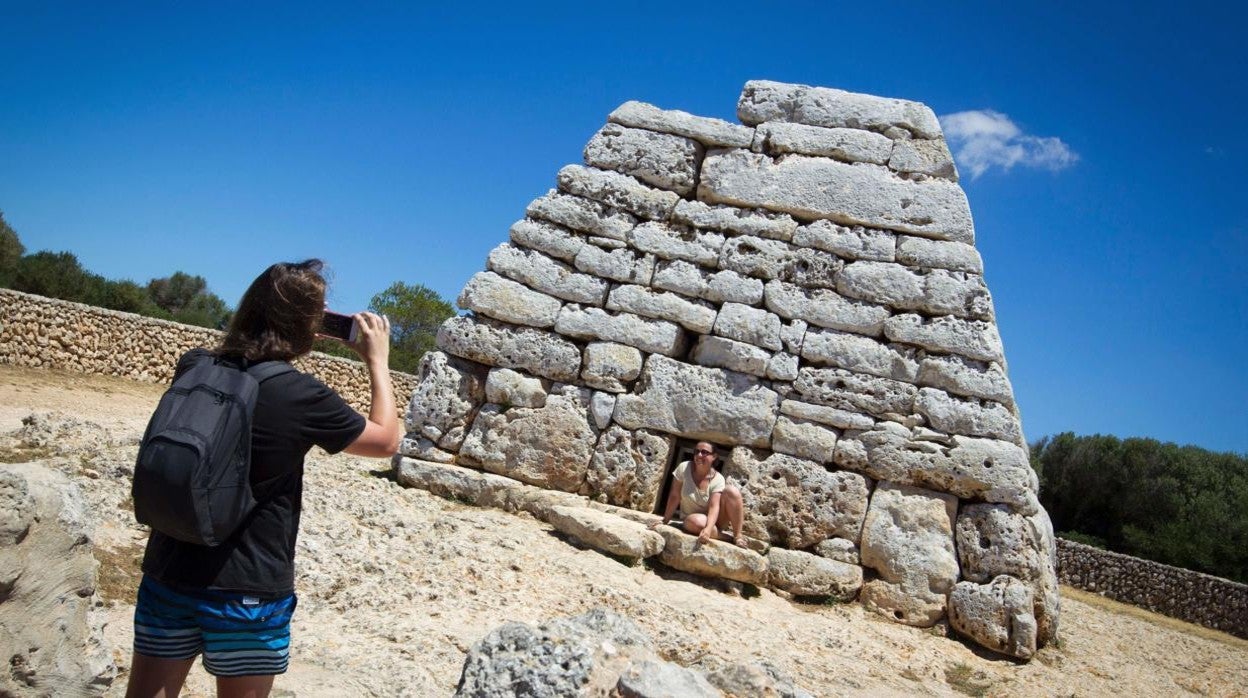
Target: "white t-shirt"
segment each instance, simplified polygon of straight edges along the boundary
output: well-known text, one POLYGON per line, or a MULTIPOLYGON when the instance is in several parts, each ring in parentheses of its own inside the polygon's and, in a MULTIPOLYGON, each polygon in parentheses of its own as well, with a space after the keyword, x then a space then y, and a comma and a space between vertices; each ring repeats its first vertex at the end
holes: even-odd
POLYGON ((681 483, 681 493, 680 510, 682 514, 686 516, 693 513, 707 514, 710 499, 712 494, 723 491, 726 486, 726 481, 722 474, 713 470, 714 475, 705 490, 700 490, 695 483, 690 461, 681 462, 673 473, 673 478, 681 483))

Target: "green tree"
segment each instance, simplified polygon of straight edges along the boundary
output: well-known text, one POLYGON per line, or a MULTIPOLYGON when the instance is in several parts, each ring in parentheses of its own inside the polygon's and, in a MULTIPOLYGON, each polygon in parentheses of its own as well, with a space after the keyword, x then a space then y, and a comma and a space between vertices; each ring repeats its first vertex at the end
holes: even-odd
POLYGON ((10 287, 13 282, 18 262, 26 251, 20 240, 17 234, 4 219, 3 212, 0 210, 0 287, 10 287))
POLYGON ((110 309, 150 316, 157 316, 161 314, 160 309, 152 302, 146 288, 130 280, 123 280, 117 281, 109 280, 104 282, 102 306, 110 309))
POLYGON ((57 253, 42 251, 21 257, 16 266, 12 286, 16 290, 48 297, 96 305, 100 305, 104 295, 105 279, 84 270, 76 256, 68 252, 57 253))
POLYGON ((208 290, 207 282, 203 277, 178 271, 170 276, 152 279, 148 282, 147 291, 152 303, 164 312, 155 314, 181 323, 213 328, 223 328, 228 322, 231 315, 230 309, 222 299, 208 290))
POLYGON ((455 315, 454 307, 434 291, 420 284, 409 285, 402 282, 396 282, 387 289, 372 298, 368 308, 374 312, 385 315, 391 320, 393 345, 390 356, 390 367, 395 370, 411 373, 416 371, 421 358, 426 352, 435 348, 437 330, 443 321, 455 315))

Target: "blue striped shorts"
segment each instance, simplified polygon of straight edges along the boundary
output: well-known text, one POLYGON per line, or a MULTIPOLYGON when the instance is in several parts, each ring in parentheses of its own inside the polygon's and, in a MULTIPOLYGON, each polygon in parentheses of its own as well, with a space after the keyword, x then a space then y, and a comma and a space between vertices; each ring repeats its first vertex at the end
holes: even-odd
POLYGON ((275 600, 260 599, 246 594, 205 590, 173 589, 145 575, 140 585, 134 618, 134 652, 148 656, 169 659, 192 659, 202 652, 205 671, 215 676, 271 675, 285 673, 289 662, 290 622, 298 600, 294 594, 275 600))

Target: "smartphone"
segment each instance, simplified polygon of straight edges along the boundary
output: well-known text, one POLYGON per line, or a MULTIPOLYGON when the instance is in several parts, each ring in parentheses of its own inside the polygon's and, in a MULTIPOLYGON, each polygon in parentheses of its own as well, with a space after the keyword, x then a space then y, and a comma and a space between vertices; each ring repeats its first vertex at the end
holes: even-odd
POLYGON ((338 339, 342 341, 351 342, 355 341, 358 335, 358 326, 352 316, 326 310, 323 315, 322 323, 320 334, 324 336, 338 339))

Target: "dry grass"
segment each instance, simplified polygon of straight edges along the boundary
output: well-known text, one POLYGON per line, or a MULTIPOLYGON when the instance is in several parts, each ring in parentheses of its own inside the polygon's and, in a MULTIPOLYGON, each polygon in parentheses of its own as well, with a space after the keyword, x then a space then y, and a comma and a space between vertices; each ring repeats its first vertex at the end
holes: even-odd
POLYGON ((1220 631, 1166 616, 1144 609, 1107 598, 1094 593, 1063 585, 1060 590, 1061 596, 1075 599, 1086 604, 1111 613, 1122 615, 1145 621, 1160 627, 1223 643, 1238 650, 1248 650, 1248 641, 1220 631))
POLYGON ((136 596, 142 573, 140 567, 144 551, 143 545, 136 544, 114 549, 95 547, 94 554, 99 563, 97 585, 97 592, 103 600, 133 603, 136 596))

